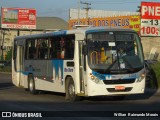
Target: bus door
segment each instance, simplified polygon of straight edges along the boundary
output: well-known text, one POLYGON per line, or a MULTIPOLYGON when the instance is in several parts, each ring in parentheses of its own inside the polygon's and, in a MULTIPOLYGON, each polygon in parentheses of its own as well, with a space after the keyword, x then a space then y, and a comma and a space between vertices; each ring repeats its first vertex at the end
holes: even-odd
POLYGON ((83 44, 84 41, 79 41, 79 75, 80 79, 79 77, 80 83, 80 92, 85 94, 85 85, 87 81, 85 81, 86 75, 86 59, 84 58, 86 58, 82 51, 83 46, 84 42, 83 44))
POLYGON ((16 62, 17 70, 17 85, 20 86, 24 86, 24 81, 23 77, 22 73, 23 75, 24 61, 24 45, 20 44, 18 44, 17 47, 17 58, 16 62))

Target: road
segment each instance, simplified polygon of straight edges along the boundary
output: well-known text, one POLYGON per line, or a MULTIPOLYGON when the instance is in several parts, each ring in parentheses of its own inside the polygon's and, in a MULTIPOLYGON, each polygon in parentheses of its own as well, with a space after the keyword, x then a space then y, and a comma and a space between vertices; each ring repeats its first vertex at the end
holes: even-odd
MULTIPOLYGON (((60 116, 60 112, 67 111, 80 111, 81 114, 86 113, 83 111, 90 111, 86 114, 90 114, 90 116, 92 116, 90 112, 94 111, 93 113, 104 111, 156 111, 160 111, 160 96, 159 92, 154 94, 150 91, 146 94, 142 96, 143 95, 137 95, 127 96, 125 100, 119 101, 114 99, 110 97, 103 97, 89 98, 85 98, 81 101, 73 103, 67 102, 64 98, 64 94, 49 92, 43 93, 36 95, 32 95, 28 92, 26 91, 22 88, 18 88, 13 85, 12 86, 11 78, 11 74, 8 74, 0 73, 0 111, 53 111, 59 111, 59 113, 54 112, 59 115, 56 116, 60 116)), ((80 113, 76 112, 74 113, 78 114, 80 113)))

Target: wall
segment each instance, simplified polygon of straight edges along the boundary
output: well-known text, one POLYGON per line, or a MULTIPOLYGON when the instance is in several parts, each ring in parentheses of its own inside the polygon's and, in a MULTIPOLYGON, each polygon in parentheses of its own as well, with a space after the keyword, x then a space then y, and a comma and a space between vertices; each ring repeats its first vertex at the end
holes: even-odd
POLYGON ((143 46, 143 48, 145 59, 147 59, 152 48, 156 48, 157 50, 156 49, 157 54, 159 54, 158 56, 157 59, 160 60, 160 53, 159 53, 160 49, 160 37, 141 37, 141 41, 143 46))

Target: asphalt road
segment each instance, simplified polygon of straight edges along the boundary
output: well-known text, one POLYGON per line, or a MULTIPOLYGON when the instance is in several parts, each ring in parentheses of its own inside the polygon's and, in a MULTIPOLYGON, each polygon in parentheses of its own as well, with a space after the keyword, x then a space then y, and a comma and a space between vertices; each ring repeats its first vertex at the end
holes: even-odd
POLYGON ((128 96, 124 99, 126 100, 119 101, 114 99, 110 97, 101 97, 89 98, 85 98, 81 101, 73 103, 64 100, 65 95, 64 94, 49 92, 42 93, 37 95, 32 95, 28 92, 26 91, 22 88, 18 88, 13 85, 11 81, 11 74, 8 74, 0 73, 0 111, 35 111, 39 112, 44 111, 52 111, 54 115, 54 111, 60 111, 57 113, 55 112, 57 116, 61 116, 62 112, 67 114, 66 110, 67 112, 68 110, 71 114, 70 110, 75 112, 72 112, 79 115, 81 113, 82 117, 86 110, 86 114, 89 114, 90 117, 95 115, 96 113, 101 112, 104 114, 105 111, 116 111, 120 112, 125 111, 144 111, 142 112, 148 111, 152 111, 157 112, 155 111, 160 111, 160 96, 159 92, 153 93, 152 90, 143 95, 134 95, 128 96), (75 111, 79 111, 81 111, 76 113, 75 111))

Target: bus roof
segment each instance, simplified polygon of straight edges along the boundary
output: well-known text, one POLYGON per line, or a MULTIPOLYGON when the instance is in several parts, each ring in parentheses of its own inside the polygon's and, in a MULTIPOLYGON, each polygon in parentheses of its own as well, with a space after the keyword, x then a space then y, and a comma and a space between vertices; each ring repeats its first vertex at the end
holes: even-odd
POLYGON ((51 32, 46 33, 36 34, 21 36, 17 36, 15 39, 15 40, 24 39, 30 39, 39 38, 43 38, 57 36, 64 36, 68 34, 71 34, 82 33, 82 34, 94 32, 105 31, 122 31, 135 32, 135 31, 131 29, 127 29, 118 27, 82 27, 84 28, 80 28, 71 30, 62 30, 51 32))

